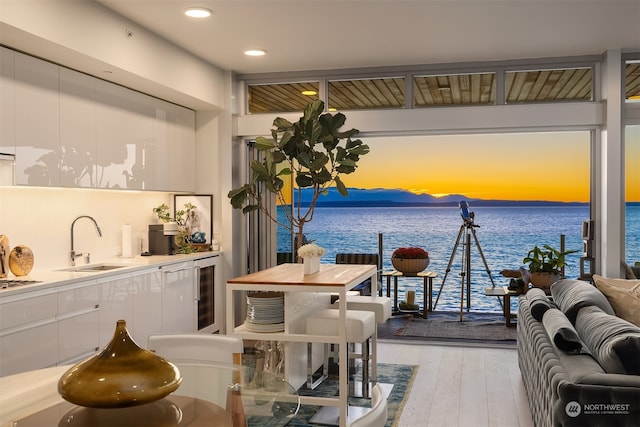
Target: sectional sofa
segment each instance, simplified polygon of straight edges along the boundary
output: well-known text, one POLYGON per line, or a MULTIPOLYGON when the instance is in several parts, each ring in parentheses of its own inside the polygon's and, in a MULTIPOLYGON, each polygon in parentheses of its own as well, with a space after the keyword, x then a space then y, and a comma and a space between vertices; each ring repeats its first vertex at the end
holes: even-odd
MULTIPOLYGON (((624 282, 622 287, 614 286, 620 295, 611 297, 599 288, 587 282, 563 279, 552 285, 550 297, 541 290, 533 288, 519 298, 518 323, 518 353, 519 365, 534 422, 537 427, 566 426, 623 426, 636 427, 640 425, 640 326, 640 280, 624 282)), ((610 285, 612 281, 595 276, 596 280, 604 280, 610 285)))

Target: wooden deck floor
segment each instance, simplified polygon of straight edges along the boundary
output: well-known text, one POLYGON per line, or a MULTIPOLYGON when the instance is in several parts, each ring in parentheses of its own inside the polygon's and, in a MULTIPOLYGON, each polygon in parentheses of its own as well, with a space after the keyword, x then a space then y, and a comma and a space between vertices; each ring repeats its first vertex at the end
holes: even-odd
POLYGON ((378 352, 379 362, 386 363, 409 364, 420 365, 412 390, 401 415, 399 427, 445 426, 476 427, 532 427, 533 424, 517 362, 517 350, 509 348, 447 345, 436 345, 421 343, 399 343, 386 340, 378 343, 378 352))

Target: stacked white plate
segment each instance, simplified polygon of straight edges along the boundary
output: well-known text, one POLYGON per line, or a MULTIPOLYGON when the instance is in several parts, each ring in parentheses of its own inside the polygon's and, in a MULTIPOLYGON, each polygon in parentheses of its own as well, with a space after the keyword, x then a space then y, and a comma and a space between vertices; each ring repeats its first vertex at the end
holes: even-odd
POLYGON ((247 314, 245 324, 246 330, 250 332, 279 332, 284 330, 284 294, 277 292, 253 292, 247 294, 247 314))

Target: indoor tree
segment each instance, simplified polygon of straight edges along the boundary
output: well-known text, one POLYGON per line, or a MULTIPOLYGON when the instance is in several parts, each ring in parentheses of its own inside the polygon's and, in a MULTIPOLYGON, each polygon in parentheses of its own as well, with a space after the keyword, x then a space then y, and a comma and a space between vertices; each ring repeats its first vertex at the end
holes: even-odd
POLYGON ((264 161, 253 160, 250 164, 251 175, 250 182, 228 193, 233 208, 242 210, 245 214, 259 209, 272 220, 295 234, 296 252, 304 240, 304 226, 313 219, 316 204, 320 196, 326 193, 329 187, 335 185, 339 193, 345 197, 349 194, 341 176, 355 172, 361 156, 369 153, 369 147, 359 139, 353 139, 360 132, 356 129, 340 131, 346 120, 345 114, 339 113, 324 113, 324 101, 316 100, 306 106, 302 117, 294 123, 279 117, 274 120, 270 138, 264 137, 256 137, 255 148, 264 153, 264 161), (276 196, 278 204, 287 204, 287 197, 283 178, 292 174, 294 178, 296 196, 292 201, 292 210, 285 210, 287 223, 278 222, 277 213, 269 209, 272 194, 276 196), (302 201, 303 189, 310 189, 311 199, 302 201))

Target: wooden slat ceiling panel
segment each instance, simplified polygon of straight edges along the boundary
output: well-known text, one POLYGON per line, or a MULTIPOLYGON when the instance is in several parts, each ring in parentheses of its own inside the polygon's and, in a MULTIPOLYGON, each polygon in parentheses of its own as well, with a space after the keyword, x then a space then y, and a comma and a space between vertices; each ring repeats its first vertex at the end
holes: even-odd
POLYGON ((400 77, 394 78, 342 80, 329 81, 329 108, 340 110, 341 109, 396 108, 404 106, 404 78, 400 77))
POLYGON ((640 64, 635 63, 631 63, 626 65, 625 72, 625 94, 626 98, 635 97, 640 97, 640 64))
POLYGON ((481 74, 443 75, 437 76, 418 76, 414 77, 414 106, 418 107, 444 105, 454 105, 491 104, 495 102, 495 73, 483 73, 481 74))
POLYGON ((307 104, 318 98, 319 86, 319 82, 304 82, 300 83, 273 84, 267 85, 255 85, 249 86, 248 94, 249 96, 249 113, 273 112, 276 111, 282 112, 289 111, 302 111, 307 104), (317 92, 314 96, 303 95, 302 92, 307 90, 317 92))
MULTIPOLYGON (((505 72, 505 97, 507 103, 564 101, 565 100, 589 100, 593 99, 592 84, 593 74, 591 68, 542 70, 505 72)), ((496 104, 496 76, 494 72, 486 73, 445 75, 419 75, 413 77, 413 107, 453 105, 465 105, 496 104)), ((405 82, 403 77, 389 77, 387 78, 343 80, 328 81, 328 108, 339 110, 389 108, 405 108, 405 82)), ((273 112, 302 111, 307 104, 318 97, 301 95, 303 90, 319 91, 319 82, 300 82, 249 86, 249 101, 250 113, 273 112)), ((633 96, 640 97, 640 63, 627 63, 625 69, 625 94, 627 98, 633 96)))
POLYGON ((506 103, 555 101, 562 100, 590 100, 592 96, 591 84, 592 78, 591 69, 568 69, 514 72, 507 72, 505 77, 506 85, 506 103))

